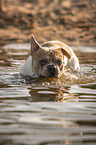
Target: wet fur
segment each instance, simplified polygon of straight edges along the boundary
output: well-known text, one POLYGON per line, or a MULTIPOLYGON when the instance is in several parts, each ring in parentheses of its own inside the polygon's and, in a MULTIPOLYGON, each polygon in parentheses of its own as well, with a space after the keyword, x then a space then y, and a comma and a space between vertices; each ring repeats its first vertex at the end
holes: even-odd
POLYGON ((74 68, 75 69, 80 69, 79 65, 79 61, 72 49, 67 45, 66 44, 59 41, 50 41, 45 43, 41 45, 35 40, 34 36, 31 36, 31 54, 25 63, 20 73, 23 75, 28 76, 39 77, 44 76, 42 77, 60 77, 63 72, 64 74, 64 70, 65 66, 70 66, 74 68), (52 75, 48 70, 49 65, 50 66, 54 66, 55 71, 56 71, 53 76, 52 75), (43 66, 40 65, 40 60, 45 60, 46 62, 47 63, 43 66), (59 67, 57 60, 58 62, 59 59, 62 63, 59 67))

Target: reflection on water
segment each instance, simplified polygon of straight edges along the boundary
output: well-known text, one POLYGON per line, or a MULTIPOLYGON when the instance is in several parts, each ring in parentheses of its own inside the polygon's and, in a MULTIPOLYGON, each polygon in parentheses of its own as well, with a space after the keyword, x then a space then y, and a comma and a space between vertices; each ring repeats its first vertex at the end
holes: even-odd
POLYGON ((96 48, 86 47, 77 48, 73 47, 76 53, 80 60, 81 71, 79 73, 71 69, 73 68, 67 68, 65 76, 59 79, 40 79, 24 78, 20 76, 18 72, 19 72, 23 64, 25 59, 27 59, 29 52, 30 52, 28 44, 15 44, 11 45, 11 44, 0 49, 0 144, 5 145, 50 145, 56 145, 71 144, 75 145, 80 144, 92 144, 96 145, 96 48))

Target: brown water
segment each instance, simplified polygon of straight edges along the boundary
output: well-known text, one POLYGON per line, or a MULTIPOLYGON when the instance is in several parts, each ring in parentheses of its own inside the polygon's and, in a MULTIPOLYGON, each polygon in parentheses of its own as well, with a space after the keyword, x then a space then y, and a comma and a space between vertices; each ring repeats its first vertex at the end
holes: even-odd
POLYGON ((77 144, 84 145, 96 145, 96 47, 73 47, 78 57, 79 57, 81 70, 79 73, 75 71, 70 68, 67 68, 66 75, 59 79, 38 79, 22 78, 19 74, 20 69, 24 63, 24 61, 27 57, 29 52, 29 44, 10 44, 0 49, 0 145, 66 145, 70 144, 77 145, 77 144))

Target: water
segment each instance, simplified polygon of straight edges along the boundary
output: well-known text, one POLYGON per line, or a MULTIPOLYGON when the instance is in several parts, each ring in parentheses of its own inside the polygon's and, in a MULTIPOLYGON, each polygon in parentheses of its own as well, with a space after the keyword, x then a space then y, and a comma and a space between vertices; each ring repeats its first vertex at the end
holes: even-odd
POLYGON ((79 73, 75 71, 70 68, 67 68, 66 75, 59 79, 38 79, 22 78, 19 74, 20 69, 24 63, 24 60, 28 57, 29 51, 29 44, 11 44, 7 45, 0 49, 0 145, 66 145, 70 144, 77 145, 77 144, 84 145, 96 145, 96 47, 73 47, 78 57, 79 57, 81 70, 79 73))

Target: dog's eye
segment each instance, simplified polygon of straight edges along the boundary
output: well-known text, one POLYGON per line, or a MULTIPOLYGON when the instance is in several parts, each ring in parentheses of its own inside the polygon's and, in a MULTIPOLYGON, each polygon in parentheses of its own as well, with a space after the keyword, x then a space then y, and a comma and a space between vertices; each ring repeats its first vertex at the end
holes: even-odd
POLYGON ((39 62, 41 66, 45 65, 47 61, 45 60, 40 60, 39 62))
POLYGON ((58 58, 57 63, 59 66, 62 64, 62 61, 59 59, 58 58))

